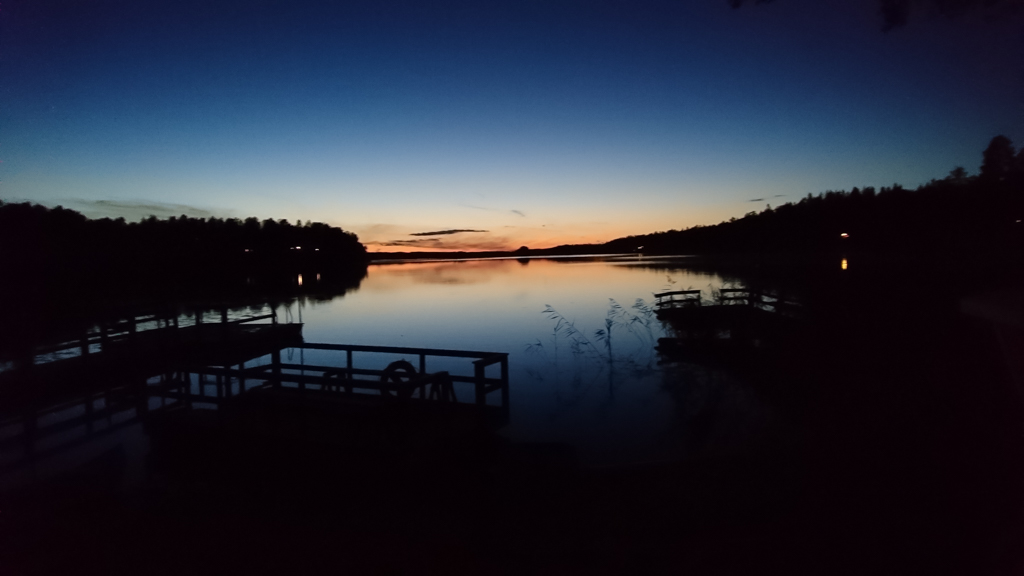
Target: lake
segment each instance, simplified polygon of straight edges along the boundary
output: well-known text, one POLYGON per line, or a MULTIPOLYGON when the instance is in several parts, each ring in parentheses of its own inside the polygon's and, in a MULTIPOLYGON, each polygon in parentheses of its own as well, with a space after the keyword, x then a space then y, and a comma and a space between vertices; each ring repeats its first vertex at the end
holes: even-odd
MULTIPOLYGON (((782 563, 806 557, 817 573, 820 558, 844 565, 867 549, 875 554, 858 573, 878 572, 892 554, 908 559, 906 566, 956 566, 956 574, 997 553, 1018 559, 1018 541, 1022 479, 1020 404, 992 329, 959 312, 962 292, 945 267, 827 255, 802 267, 734 266, 727 260, 625 256, 375 263, 356 281, 331 285, 329 274, 284 278, 275 307, 279 322, 301 323, 307 343, 468 350, 509 354, 509 421, 493 435, 462 424, 465 413, 436 404, 429 414, 445 421, 436 427, 407 405, 279 390, 236 398, 217 383, 216 366, 190 373, 124 381, 68 377, 42 389, 28 416, 0 421, 0 495, 7 540, 28 533, 49 552, 56 527, 81 526, 103 538, 70 537, 65 546, 89 551, 73 558, 124 558, 124 542, 163 563, 169 535, 177 550, 236 537, 241 561, 263 566, 262 550, 283 550, 290 566, 300 551, 317 560, 356 534, 379 534, 379 549, 355 539, 351 551, 382 550, 374 559, 395 555, 395 530, 404 530, 398 550, 425 539, 433 550, 458 542, 500 564, 517 555, 571 545, 592 566, 604 565, 616 551, 603 534, 628 534, 648 554, 695 558, 715 567, 740 544, 753 564, 775 553, 782 563), (672 331, 650 312, 654 292, 691 289, 718 303, 744 281, 752 288, 801 298, 793 314, 754 306, 683 307, 672 331), (184 385, 233 404, 222 414, 200 399, 183 411, 174 396, 184 385), (663 335, 678 336, 671 360, 654 349, 663 335), (893 279, 921 289, 908 298, 892 296, 893 279), (712 325, 712 336, 700 329, 701 318, 743 320, 712 325)), ((345 366, 344 353, 297 347, 282 351, 282 366, 319 377, 327 366, 345 366)), ((268 313, 267 299, 231 299, 230 319, 268 313)), ((355 366, 379 370, 402 354, 373 358, 357 350, 355 366)), ((447 370, 467 360, 429 357, 428 372, 447 370)), ((265 376, 249 371, 245 382, 263 390, 265 376)), ((472 402, 472 385, 455 390, 461 401, 472 402)), ((220 323, 221 309, 206 311, 203 322, 220 323)), ((177 320, 186 327, 195 319, 186 313, 177 320)), ((192 333, 222 334, 215 326, 192 333)))
MULTIPOLYGON (((582 464, 597 466, 679 458, 687 450, 686 419, 693 416, 702 390, 677 390, 680 386, 696 388, 707 387, 708 374, 691 370, 681 379, 677 367, 660 367, 654 346, 665 329, 650 311, 633 307, 653 305, 653 294, 664 290, 701 289, 706 299, 727 281, 718 275, 685 269, 685 258, 601 257, 597 258, 460 260, 373 264, 358 289, 324 302, 302 298, 278 313, 282 321, 302 321, 304 339, 309 342, 478 350, 510 353, 510 423, 500 433, 515 442, 557 442, 572 445, 582 464), (611 323, 611 363, 607 339, 596 331, 608 331, 607 320, 611 323)), ((735 443, 735 433, 724 428, 745 427, 764 417, 765 409, 739 386, 731 385, 718 411, 722 434, 735 443)), ((317 279, 302 278, 304 288, 317 279)), ((302 360, 311 361, 308 350, 302 360)))

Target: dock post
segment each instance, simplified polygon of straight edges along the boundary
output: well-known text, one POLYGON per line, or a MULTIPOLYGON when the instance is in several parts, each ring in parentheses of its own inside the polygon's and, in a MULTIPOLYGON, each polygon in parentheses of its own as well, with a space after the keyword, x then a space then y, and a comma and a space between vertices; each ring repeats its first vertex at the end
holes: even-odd
POLYGON ((274 387, 281 387, 281 368, 280 349, 272 351, 272 372, 274 379, 273 383, 274 387))
POLYGON ((509 380, 508 357, 506 354, 502 359, 500 366, 501 370, 501 395, 502 411, 506 419, 509 413, 509 380))
POLYGON ((89 336, 88 331, 83 331, 81 342, 81 355, 84 357, 88 356, 90 343, 89 342, 89 336))
POLYGON ((486 393, 484 380, 485 378, 485 366, 479 361, 474 365, 475 389, 475 405, 482 406, 486 404, 486 393))

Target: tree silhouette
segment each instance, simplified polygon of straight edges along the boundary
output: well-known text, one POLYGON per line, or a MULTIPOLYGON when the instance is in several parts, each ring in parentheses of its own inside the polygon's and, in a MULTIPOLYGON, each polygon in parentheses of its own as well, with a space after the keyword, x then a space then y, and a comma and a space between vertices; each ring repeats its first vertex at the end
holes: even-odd
MULTIPOLYGON (((991 14, 998 10, 1004 14, 1020 10, 1021 6, 1020 0, 929 0, 925 1, 917 0, 878 0, 878 13, 882 20, 882 30, 886 31, 905 26, 909 21, 911 12, 923 5, 934 13, 948 17, 956 17, 969 11, 979 9, 987 11, 991 14)), ((747 0, 728 0, 728 4, 733 8, 740 8, 747 0)), ((754 0, 754 4, 768 3, 773 0, 754 0)))
POLYGON ((980 170, 980 174, 983 179, 994 181, 1002 180, 1011 173, 1016 162, 1014 148, 1010 139, 1002 135, 993 137, 983 154, 983 160, 980 170))
POLYGON ((967 179, 968 175, 967 171, 961 166, 957 166, 952 170, 950 172, 946 179, 947 180, 955 182, 961 182, 967 179))

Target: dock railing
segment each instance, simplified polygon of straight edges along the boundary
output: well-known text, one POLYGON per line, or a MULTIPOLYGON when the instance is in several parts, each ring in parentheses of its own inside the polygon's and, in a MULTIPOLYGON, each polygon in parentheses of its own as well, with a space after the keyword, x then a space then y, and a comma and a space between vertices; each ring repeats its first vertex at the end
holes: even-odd
POLYGON ((93 328, 82 332, 81 336, 56 343, 35 348, 32 352, 32 364, 44 363, 50 354, 58 357, 76 355, 83 356, 104 351, 107 346, 118 343, 127 342, 140 335, 171 334, 178 329, 189 327, 180 325, 179 321, 181 317, 194 316, 194 326, 200 327, 211 326, 235 326, 269 319, 271 324, 278 324, 276 309, 269 313, 232 319, 228 319, 227 307, 221 307, 221 322, 202 322, 204 309, 200 308, 190 315, 185 315, 174 312, 161 312, 130 316, 111 321, 102 321, 93 328), (155 323, 153 327, 146 329, 140 329, 140 325, 155 323), (98 346, 98 350, 94 350, 93 346, 98 346))
POLYGON ((655 294, 655 307, 659 309, 678 308, 693 306, 702 306, 701 294, 701 290, 682 290, 680 291, 672 291, 655 294))
MULTIPOLYGON (((434 402, 460 405, 489 414, 500 422, 507 422, 509 415, 509 366, 507 353, 403 347, 306 343, 283 349, 340 353, 345 360, 325 365, 282 361, 281 350, 273 351, 270 364, 254 364, 254 359, 232 366, 203 366, 177 369, 90 392, 53 404, 40 404, 0 416, 0 473, 14 469, 26 462, 52 456, 141 421, 151 414, 182 409, 222 407, 239 397, 262 391, 284 391, 287 398, 301 397, 315 404, 320 399, 331 399, 394 403, 434 402), (375 366, 399 356, 383 368, 372 368, 355 361, 366 355, 385 355, 375 366), (441 371, 430 368, 446 359, 465 359, 465 364, 446 362, 441 371), (496 392, 499 401, 489 403, 487 398, 496 392), (463 384, 463 389, 457 393, 454 384, 463 384)), ((272 393, 267 399, 273 403, 276 398, 272 393)))
POLYGON ((300 343, 272 352, 269 364, 195 367, 184 371, 198 374, 203 381, 210 376, 215 377, 215 393, 192 394, 192 401, 217 403, 216 399, 226 398, 258 388, 290 389, 301 395, 367 398, 383 396, 400 401, 434 401, 489 406, 488 398, 496 392, 499 397, 494 403, 507 415, 509 403, 509 373, 508 354, 494 352, 402 347, 317 343, 300 343), (342 357, 330 362, 322 353, 320 362, 305 362, 305 354, 312 351, 336 353, 342 357), (468 360, 464 365, 433 368, 443 358, 468 360), (282 352, 291 351, 292 361, 282 361, 282 352), (294 362, 295 351, 299 352, 298 363, 294 362), (377 355, 376 362, 367 358, 377 355))
POLYGON ((801 308, 799 303, 776 292, 767 291, 745 288, 721 288, 716 302, 723 305, 744 305, 784 314, 792 314, 801 308))

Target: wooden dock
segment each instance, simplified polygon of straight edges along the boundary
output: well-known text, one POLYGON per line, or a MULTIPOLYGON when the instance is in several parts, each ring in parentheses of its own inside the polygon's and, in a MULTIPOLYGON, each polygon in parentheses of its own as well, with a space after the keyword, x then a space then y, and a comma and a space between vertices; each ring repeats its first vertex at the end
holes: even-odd
POLYGON ((775 293, 742 288, 722 288, 713 299, 704 300, 700 290, 685 290, 655 294, 655 309, 657 317, 667 325, 671 336, 659 340, 658 350, 666 357, 731 362, 741 358, 747 360, 788 342, 797 329, 802 312, 799 303, 775 293))
POLYGON ((302 342, 302 325, 278 323, 275 313, 229 319, 227 309, 222 309, 221 322, 202 322, 202 311, 196 311, 194 325, 181 325, 178 315, 157 315, 135 316, 112 322, 101 322, 93 331, 82 334, 80 338, 33 349, 30 359, 0 373, 0 416, 10 408, 24 402, 53 400, 63 389, 73 395, 89 389, 98 390, 109 386, 111 381, 128 381, 193 366, 232 365, 302 342))
MULTIPOLYGON (((102 380, 65 375, 69 380, 58 395, 36 396, 16 409, 7 403, 0 418, 0 473, 43 460, 57 458, 63 453, 93 443, 118 430, 141 423, 160 431, 163 418, 192 421, 191 413, 212 414, 219 426, 228 426, 233 434, 302 438, 324 442, 352 442, 342 436, 357 429, 385 430, 392 425, 423 427, 422 432, 437 435, 459 429, 496 428, 507 423, 509 407, 508 353, 293 342, 281 346, 282 340, 266 338, 234 349, 262 353, 236 362, 229 343, 214 357, 225 364, 187 364, 154 375, 102 380), (303 362, 305 353, 315 351, 321 357, 317 364, 303 362), (432 369, 436 363, 445 363, 447 370, 432 369)), ((190 337, 194 345, 222 342, 223 333, 216 330, 190 337)), ((282 324, 268 332, 295 330, 282 324)))

